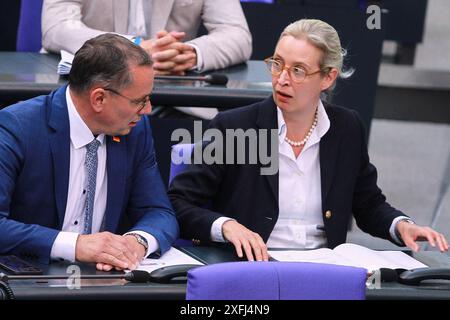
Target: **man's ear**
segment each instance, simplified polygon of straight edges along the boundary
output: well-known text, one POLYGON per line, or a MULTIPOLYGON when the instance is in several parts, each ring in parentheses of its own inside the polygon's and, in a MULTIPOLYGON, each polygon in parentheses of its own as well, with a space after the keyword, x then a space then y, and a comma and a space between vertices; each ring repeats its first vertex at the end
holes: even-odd
POLYGON ((91 90, 89 95, 90 101, 90 103, 92 107, 95 112, 101 112, 104 108, 109 98, 106 93, 106 92, 107 91, 102 88, 96 88, 91 90))
POLYGON ((332 68, 328 73, 323 76, 321 84, 321 91, 324 91, 331 87, 336 80, 337 76, 338 76, 338 72, 336 68, 332 68))

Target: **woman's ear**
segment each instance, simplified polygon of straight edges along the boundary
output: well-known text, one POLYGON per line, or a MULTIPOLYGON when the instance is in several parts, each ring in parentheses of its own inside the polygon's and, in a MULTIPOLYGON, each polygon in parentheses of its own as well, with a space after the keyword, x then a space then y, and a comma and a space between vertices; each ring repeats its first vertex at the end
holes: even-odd
POLYGON ((96 88, 90 91, 90 102, 92 107, 95 112, 101 112, 104 108, 108 100, 108 98, 106 94, 106 91, 102 88, 96 88))
POLYGON ((338 72, 336 68, 332 68, 328 73, 323 76, 321 84, 321 91, 324 91, 331 87, 334 83, 335 82, 338 75, 338 72))

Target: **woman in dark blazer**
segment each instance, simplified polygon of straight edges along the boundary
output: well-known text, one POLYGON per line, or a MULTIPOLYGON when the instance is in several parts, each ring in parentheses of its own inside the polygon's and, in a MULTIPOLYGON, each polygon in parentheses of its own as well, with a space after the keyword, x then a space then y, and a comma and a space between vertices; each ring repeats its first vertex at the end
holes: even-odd
POLYGON ((191 165, 174 179, 169 190, 169 196, 179 219, 181 237, 192 239, 196 242, 232 242, 239 257, 245 255, 250 260, 268 260, 267 247, 315 249, 322 247, 334 247, 346 241, 347 228, 353 214, 359 227, 372 235, 418 250, 417 240, 427 240, 442 251, 448 250, 448 243, 443 235, 427 227, 418 226, 406 215, 389 205, 377 184, 377 171, 369 161, 363 124, 355 111, 331 105, 321 100, 321 95, 333 89, 337 77, 347 78, 351 72, 343 72, 343 53, 338 35, 334 28, 322 21, 302 19, 287 26, 281 35, 273 56, 265 60, 272 77, 273 96, 255 104, 221 113, 210 124, 222 134, 203 144, 203 155, 223 155, 222 160, 191 165), (244 149, 226 142, 226 133, 234 132, 238 136, 248 133, 244 149), (263 144, 269 145, 271 164, 260 150, 263 144), (266 170, 275 165, 279 170, 266 170), (244 153, 244 161, 237 159, 244 153), (251 160, 252 156, 257 158, 256 162, 251 160))

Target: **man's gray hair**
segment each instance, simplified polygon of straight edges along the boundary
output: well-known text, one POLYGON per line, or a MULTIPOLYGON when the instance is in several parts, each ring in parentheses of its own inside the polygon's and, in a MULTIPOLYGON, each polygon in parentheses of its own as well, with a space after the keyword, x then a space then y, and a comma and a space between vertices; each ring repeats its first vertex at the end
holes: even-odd
POLYGON ((85 42, 83 46, 77 51, 74 58, 69 76, 69 84, 72 90, 79 93, 85 92, 95 85, 119 90, 130 85, 133 81, 132 73, 130 68, 134 66, 152 66, 153 62, 145 50, 131 41, 124 37, 113 33, 108 33, 100 35, 85 42))

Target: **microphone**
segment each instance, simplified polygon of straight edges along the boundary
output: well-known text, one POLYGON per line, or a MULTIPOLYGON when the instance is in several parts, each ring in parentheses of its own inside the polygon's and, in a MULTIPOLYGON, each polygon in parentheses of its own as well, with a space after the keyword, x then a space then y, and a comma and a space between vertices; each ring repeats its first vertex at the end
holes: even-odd
MULTIPOLYGON (((103 279, 101 280, 110 279, 124 279, 130 282, 139 283, 143 283, 151 281, 152 279, 150 275, 147 271, 139 270, 134 270, 127 273, 119 274, 109 274, 87 275, 80 275, 79 278, 82 279, 103 279)), ((0 273, 0 281, 7 282, 11 280, 46 280, 67 279, 74 276, 70 274, 66 275, 7 275, 3 273, 0 273)))
POLYGON ((199 81, 203 81, 213 85, 226 85, 228 81, 228 77, 226 75, 222 74, 209 74, 211 75, 199 76, 169 76, 155 75, 155 79, 158 80, 169 80, 174 81, 172 80, 179 81, 188 80, 199 81))

